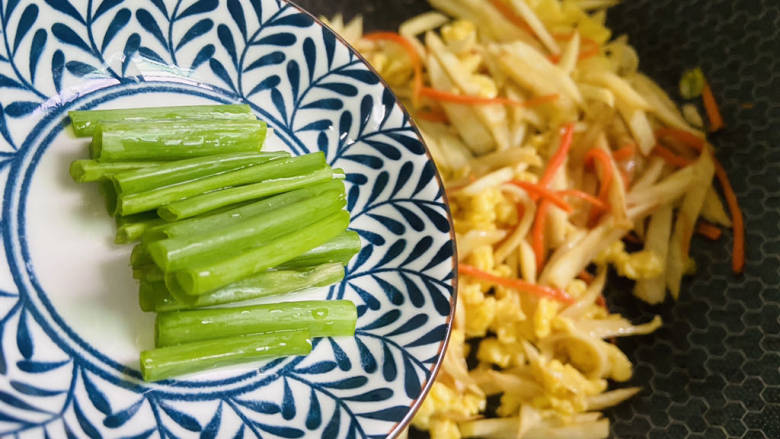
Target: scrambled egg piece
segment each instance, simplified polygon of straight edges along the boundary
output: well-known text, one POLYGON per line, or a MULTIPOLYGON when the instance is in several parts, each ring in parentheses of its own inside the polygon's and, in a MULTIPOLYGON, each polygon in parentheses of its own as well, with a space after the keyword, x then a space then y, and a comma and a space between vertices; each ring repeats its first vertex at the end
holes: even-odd
POLYGON ((509 228, 516 225, 519 220, 518 206, 511 202, 505 197, 502 196, 502 200, 495 205, 497 225, 501 228, 509 228))
POLYGON ((475 74, 470 77, 471 81, 479 87, 479 96, 487 98, 495 98, 498 94, 498 88, 495 82, 489 77, 485 75, 479 74, 475 74))
POLYGON ((457 20, 442 27, 441 32, 442 37, 449 47, 454 52, 458 54, 470 51, 474 46, 476 42, 476 25, 470 21, 464 20, 457 20))
POLYGON ((481 337, 486 335, 489 327, 494 319, 496 307, 496 301, 494 297, 485 297, 481 302, 468 304, 466 311, 466 325, 465 332, 468 337, 481 337))
POLYGON ((520 324, 526 320, 527 318, 522 308, 521 300, 518 293, 501 288, 497 288, 497 293, 496 312, 493 323, 490 329, 497 335, 498 340, 505 344, 517 342, 520 337, 520 324))
POLYGON ((556 316, 560 306, 559 302, 545 298, 541 298, 538 303, 533 317, 534 325, 534 331, 537 338, 542 338, 548 336, 551 331, 551 325, 556 316))
POLYGON ((606 382, 603 380, 589 380, 570 364, 563 364, 559 360, 553 359, 548 362, 541 374, 541 380, 545 387, 550 393, 563 396, 568 394, 583 395, 588 396, 598 394, 606 389, 606 382))
POLYGON ((392 47, 387 47, 386 52, 376 51, 367 56, 369 62, 390 85, 396 90, 406 87, 410 83, 413 73, 413 67, 406 56, 399 52, 399 49, 392 47))
POLYGON ((487 296, 483 293, 482 286, 478 283, 470 283, 463 280, 460 285, 459 294, 464 306, 464 312, 466 316, 465 323, 465 333, 467 337, 479 337, 484 336, 494 319, 496 306, 496 299, 491 296, 487 296))
POLYGON ((474 283, 463 280, 461 280, 459 286, 458 296, 459 303, 463 303, 465 305, 469 305, 474 303, 478 303, 484 300, 484 295, 482 291, 481 287, 479 283, 474 283))
POLYGON ((600 44, 606 43, 611 37, 611 32, 598 18, 598 16, 593 17, 583 13, 579 15, 578 24, 578 29, 584 37, 587 37, 600 44))
POLYGON ((429 433, 432 439, 460 439, 461 435, 456 423, 453 420, 437 418, 431 421, 429 433))
MULTIPOLYGON (((465 71, 472 73, 476 72, 482 64, 483 60, 482 56, 477 53, 470 53, 466 52, 466 53, 460 55, 459 60, 461 64, 465 71)), ((488 76, 484 78, 490 79, 488 76)))
POLYGON ((460 226, 462 231, 473 230, 496 230, 496 206, 505 199, 498 188, 490 188, 475 196, 463 198, 458 200, 461 205, 459 211, 463 214, 460 218, 460 226))
POLYGON ((479 345, 477 357, 481 362, 498 365, 500 367, 507 368, 511 359, 511 354, 507 352, 499 341, 495 338, 490 337, 482 340, 479 345))
MULTIPOLYGON (((483 245, 475 248, 467 258, 468 262, 479 269, 485 271, 493 272, 494 262, 494 255, 492 247, 489 245, 483 245)), ((488 290, 489 286, 484 289, 488 290)))
POLYGON ((663 272, 663 268, 657 255, 651 251, 645 250, 633 253, 629 253, 625 251, 625 247, 622 241, 616 241, 593 260, 597 264, 602 264, 611 263, 616 269, 621 276, 636 280, 645 279, 650 279, 658 276, 663 272))
POLYGON ((581 7, 575 1, 543 0, 530 0, 529 4, 540 19, 545 22, 549 22, 574 25, 583 36, 590 38, 600 44, 604 44, 611 36, 611 32, 604 24, 603 17, 599 14, 590 15, 582 11, 581 7))
POLYGON ((534 372, 546 390, 545 394, 539 396, 534 399, 533 404, 538 408, 551 408, 562 415, 570 415, 587 410, 587 397, 601 393, 608 387, 605 379, 588 379, 579 371, 570 364, 562 364, 557 358, 544 363, 534 363, 534 372))
POLYGON ((436 380, 433 385, 427 397, 423 402, 413 420, 413 425, 419 429, 429 430, 438 418, 443 418, 468 419, 474 417, 481 411, 485 409, 486 402, 485 398, 468 391, 460 394, 446 385, 436 380))

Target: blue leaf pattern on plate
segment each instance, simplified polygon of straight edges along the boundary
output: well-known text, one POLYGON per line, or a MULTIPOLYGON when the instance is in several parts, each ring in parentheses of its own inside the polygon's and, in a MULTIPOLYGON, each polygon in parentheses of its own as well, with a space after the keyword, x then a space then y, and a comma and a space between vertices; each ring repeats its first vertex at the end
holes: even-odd
MULTIPOLYGON (((30 162, 21 157, 44 144, 41 138, 48 126, 62 127, 46 115, 55 113, 60 120, 69 108, 93 105, 115 90, 179 86, 180 80, 197 83, 216 102, 246 102, 273 128, 282 144, 296 154, 323 150, 330 165, 346 170, 347 205, 353 218, 350 228, 360 235, 364 246, 346 269, 345 281, 327 290, 328 297, 354 300, 359 314, 356 337, 316 339, 310 356, 272 361, 255 368, 232 383, 214 384, 185 380, 149 385, 138 380, 138 371, 91 354, 44 311, 24 271, 16 274, 19 291, 0 294, 0 372, 9 384, 0 391, 0 404, 17 408, 12 414, 0 411, 0 420, 34 437, 54 437, 54 422, 65 437, 180 437, 195 433, 203 437, 320 437, 363 438, 383 437, 406 417, 431 380, 443 341, 449 332, 448 317, 453 305, 453 248, 449 222, 435 168, 417 134, 394 97, 362 62, 329 31, 285 2, 274 0, 144 0, 132 1, 5 0, 0 55, 0 167, 11 166, 13 176, 23 175, 30 162), (32 133, 16 126, 36 126, 32 133)), ((5 219, 0 224, 13 242, 6 251, 24 264, 17 233, 5 219)), ((15 202, 26 194, 15 188, 3 203, 15 202)))
POLYGON ((46 413, 47 411, 36 407, 13 395, 4 391, 0 391, 0 402, 4 403, 8 405, 17 409, 24 410, 30 410, 38 412, 46 413))
POLYGON ((66 25, 62 23, 56 23, 52 25, 51 30, 54 36, 60 41, 66 44, 77 47, 86 52, 90 52, 90 48, 84 40, 70 28, 66 25))
POLYGON ((227 52, 230 56, 234 66, 237 66, 238 61, 237 59, 236 46, 231 32, 228 26, 224 24, 220 24, 217 29, 217 34, 220 41, 223 47, 227 52))
POLYGON ((177 50, 181 49, 184 46, 193 40, 207 33, 212 29, 214 24, 212 20, 207 18, 204 18, 191 27, 184 35, 179 42, 176 47, 177 50))
POLYGON ((364 413, 360 414, 361 417, 365 417, 375 419, 386 419, 392 421, 400 421, 403 417, 408 409, 408 407, 400 406, 397 406, 389 408, 368 413, 364 413))
POLYGON ((198 53, 194 59, 190 68, 191 70, 195 70, 199 67, 205 62, 211 59, 214 55, 216 50, 214 44, 208 44, 201 48, 198 53))
POLYGON ((374 321, 366 325, 359 327, 363 331, 370 330, 384 327, 393 323, 397 321, 401 314, 399 310, 395 309, 390 311, 389 311, 382 315, 374 321))
POLYGON ((321 409, 317 395, 314 389, 312 387, 310 394, 310 404, 309 409, 306 420, 306 428, 309 430, 316 430, 320 425, 322 421, 321 409))
POLYGON ((365 393, 345 398, 346 399, 354 401, 383 401, 388 399, 393 396, 393 391, 388 388, 379 388, 377 389, 371 390, 365 393))
POLYGON ((34 4, 30 4, 24 10, 18 23, 13 45, 12 52, 15 53, 24 37, 34 24, 37 19, 39 10, 38 6, 34 4))
POLYGON ((89 399, 92 403, 93 406, 101 412, 107 415, 112 412, 109 402, 104 394, 92 381, 87 374, 87 372, 82 369, 82 379, 89 399))
MULTIPOLYGON (((56 10, 76 19, 78 21, 83 24, 84 20, 79 12, 69 1, 65 0, 45 0, 46 3, 56 10)), ((11 14, 8 11, 7 14, 11 14)))
POLYGON ((218 0, 199 0, 188 7, 175 18, 181 20, 182 19, 190 16, 195 15, 206 13, 212 11, 218 7, 218 0))
POLYGON ((209 61, 209 65, 213 73, 227 85, 231 90, 236 91, 233 85, 232 79, 225 68, 220 61, 212 57, 209 61))
POLYGON ((248 96, 251 96, 262 91, 271 89, 275 89, 281 82, 281 78, 276 75, 272 75, 263 80, 248 93, 248 96))
POLYGON ((344 351, 333 339, 329 339, 330 344, 333 351, 336 362, 340 370, 347 371, 351 369, 352 365, 350 359, 344 351))
POLYGON ((391 332, 385 335, 391 337, 395 335, 402 334, 413 330, 424 325, 427 321, 429 317, 425 314, 418 314, 413 317, 391 332))
POLYGON ((291 46, 296 43, 297 40, 294 34, 284 32, 286 33, 280 33, 268 36, 261 39, 254 43, 256 45, 266 45, 282 47, 286 47, 291 46))
POLYGON ((292 60, 287 63, 287 69, 286 67, 288 81, 290 85, 292 93, 292 96, 294 100, 298 99, 299 94, 300 80, 300 71, 297 61, 292 60))
POLYGON ((244 68, 244 72, 248 72, 255 69, 267 66, 271 66, 280 64, 284 62, 285 58, 284 52, 278 51, 273 52, 269 53, 262 56, 244 68))
POLYGON ((30 82, 34 83, 38 64, 42 53, 45 47, 48 36, 47 32, 43 29, 38 29, 34 34, 31 45, 29 63, 28 67, 30 72, 30 82))
POLYGON ((248 39, 247 38, 247 28, 245 16, 241 5, 239 0, 227 0, 227 7, 230 14, 241 33, 244 40, 248 39))
POLYGON ((397 235, 402 235, 406 230, 405 226, 400 222, 386 216, 375 214, 369 214, 367 215, 381 224, 389 231, 397 235))
POLYGON ((417 340, 404 346, 407 347, 413 347, 425 345, 433 342, 442 338, 446 333, 447 329, 446 325, 440 325, 435 328, 417 340))
POLYGON ((124 8, 119 10, 110 23, 104 35, 104 38, 100 50, 105 51, 118 32, 126 26, 130 20, 132 14, 129 9, 124 8))
POLYGON ((144 401, 143 398, 124 409, 116 413, 112 414, 108 416, 104 419, 103 424, 107 427, 112 428, 116 428, 120 427, 125 424, 128 420, 132 418, 140 408, 144 401))
POLYGON ((136 12, 136 18, 143 28, 153 36, 159 42, 163 45, 167 45, 166 39, 156 21, 154 17, 147 10, 143 9, 137 9, 136 12))
POLYGON ((375 358, 368 347, 361 341, 359 337, 356 337, 355 340, 360 353, 361 365, 364 371, 368 373, 373 373, 377 368, 377 363, 375 358))
POLYGON ((142 57, 155 62, 159 63, 163 63, 166 61, 160 55, 153 50, 145 46, 141 46, 138 50, 138 52, 142 57))
POLYGON ((304 436, 306 434, 301 429, 288 427, 282 427, 274 425, 270 425, 262 424, 258 423, 257 426, 262 430, 271 434, 279 436, 283 438, 299 438, 304 436))
POLYGON ((0 88, 23 88, 22 84, 21 84, 17 81, 5 75, 0 74, 0 88))
POLYGON ((19 2, 19 0, 8 0, 5 7, 5 16, 10 17, 15 9, 19 2))
POLYGON ((65 390, 56 390, 44 389, 39 387, 14 380, 11 380, 10 383, 11 387, 21 393, 26 395, 44 397, 51 396, 55 396, 61 394, 65 392, 65 390))
POLYGON ((211 439, 216 438, 218 433, 221 421, 222 407, 221 401, 218 406, 217 410, 212 418, 203 430, 200 437, 202 439, 211 439))
POLYGON ((404 297, 400 290, 391 283, 386 281, 380 277, 374 274, 373 278, 384 293, 389 301, 394 305, 402 305, 404 302, 404 297))
POLYGON ((328 372, 332 370, 336 367, 336 363, 332 361, 323 361, 301 369, 296 369, 295 372, 301 374, 319 374, 328 372))
POLYGON ((89 64, 78 61, 69 61, 64 65, 68 72, 77 77, 83 77, 97 71, 96 68, 89 64))
POLYGON ((116 6, 122 3, 122 0, 103 0, 95 11, 93 17, 94 20, 96 20, 104 14, 116 6))
POLYGON ((334 413, 323 432, 323 437, 337 437, 340 425, 340 412, 338 408, 337 408, 334 413))
POLYGON ((17 328, 16 339, 17 347, 24 358, 29 359, 33 353, 33 346, 27 323, 27 313, 23 311, 20 315, 17 328))
POLYGON ((101 439, 102 435, 98 431, 85 415, 81 409, 77 401, 74 401, 73 405, 74 407, 74 412, 82 431, 88 436, 92 439, 101 439))
POLYGON ((292 419, 296 415, 295 401, 292 395, 292 391, 289 385, 288 379, 283 380, 284 384, 283 400, 281 408, 282 417, 287 420, 292 419))
POLYGON ((235 400, 237 403, 258 413, 267 414, 275 414, 280 412, 281 410, 278 405, 270 403, 263 401, 245 401, 235 400))
POLYGON ((49 362, 28 360, 22 360, 16 363, 16 367, 21 371, 35 374, 40 373, 44 373, 53 370, 57 369, 68 363, 68 361, 53 362, 49 362))
POLYGON ((190 415, 175 409, 168 405, 169 404, 161 403, 159 405, 162 410, 175 422, 180 426, 185 429, 190 431, 197 432, 201 431, 201 426, 198 422, 197 419, 190 415))

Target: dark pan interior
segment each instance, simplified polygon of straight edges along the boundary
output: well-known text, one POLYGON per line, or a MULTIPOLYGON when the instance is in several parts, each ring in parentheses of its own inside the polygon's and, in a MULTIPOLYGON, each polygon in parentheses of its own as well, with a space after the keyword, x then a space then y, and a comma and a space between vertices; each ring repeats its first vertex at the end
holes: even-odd
MULTIPOLYGON (((731 234, 713 243, 697 237, 691 247, 699 269, 697 274, 684 282, 680 301, 653 307, 641 303, 630 295, 630 283, 613 278, 607 293, 610 308, 640 322, 657 313, 664 318, 664 326, 652 335, 623 339, 619 344, 636 366, 631 384, 645 388, 637 397, 607 412, 612 422, 613 438, 780 438, 780 0, 627 0, 610 11, 608 22, 615 35, 627 34, 640 55, 640 68, 674 96, 678 79, 683 69, 700 65, 709 79, 728 127, 710 138, 729 174, 745 214, 747 260, 744 276, 734 276, 730 270, 731 234)), ((394 30, 402 20, 429 9, 424 0, 297 0, 300 5, 317 15, 341 12, 347 18, 363 13, 367 30, 394 30)), ((411 437, 425 437, 417 432, 411 437)))

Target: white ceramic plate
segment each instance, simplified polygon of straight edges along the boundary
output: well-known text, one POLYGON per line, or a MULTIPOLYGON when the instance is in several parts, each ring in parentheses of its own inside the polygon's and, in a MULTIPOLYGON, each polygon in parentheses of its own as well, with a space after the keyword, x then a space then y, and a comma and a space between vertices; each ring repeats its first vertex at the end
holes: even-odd
POLYGON ((359 57, 313 19, 287 3, 270 0, 145 0, 130 1, 4 0, 0 2, 0 183, 3 189, 1 224, 4 248, 0 272, 0 435, 22 434, 26 437, 258 437, 383 437, 397 433, 408 420, 431 383, 445 347, 454 301, 454 245, 448 212, 437 173, 417 133, 391 93, 359 57), (351 227, 362 236, 364 248, 349 264, 345 281, 331 288, 309 291, 283 299, 344 298, 355 301, 360 314, 356 338, 319 339, 310 355, 211 372, 153 384, 141 382, 137 363, 140 350, 152 347, 153 315, 141 313, 128 262, 130 247, 112 245, 113 221, 106 215, 96 187, 72 183, 67 172, 71 160, 86 156, 85 142, 68 133, 67 110, 181 104, 245 102, 275 130, 268 147, 301 153, 322 150, 332 165, 346 170, 351 227))

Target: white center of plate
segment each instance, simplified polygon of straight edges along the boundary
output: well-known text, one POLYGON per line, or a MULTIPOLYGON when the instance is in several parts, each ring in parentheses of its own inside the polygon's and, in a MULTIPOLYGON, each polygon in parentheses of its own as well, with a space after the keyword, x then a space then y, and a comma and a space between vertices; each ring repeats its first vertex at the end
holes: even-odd
POLYGON ((93 347, 120 363, 137 369, 139 350, 153 347, 154 314, 141 312, 138 304, 137 283, 133 280, 129 262, 131 245, 114 245, 115 223, 105 210, 103 198, 96 183, 80 184, 74 182, 68 173, 69 165, 73 160, 86 157, 86 140, 73 138, 69 130, 64 130, 53 142, 40 161, 31 182, 27 198, 26 231, 33 269, 40 284, 56 311, 75 332, 93 347))

